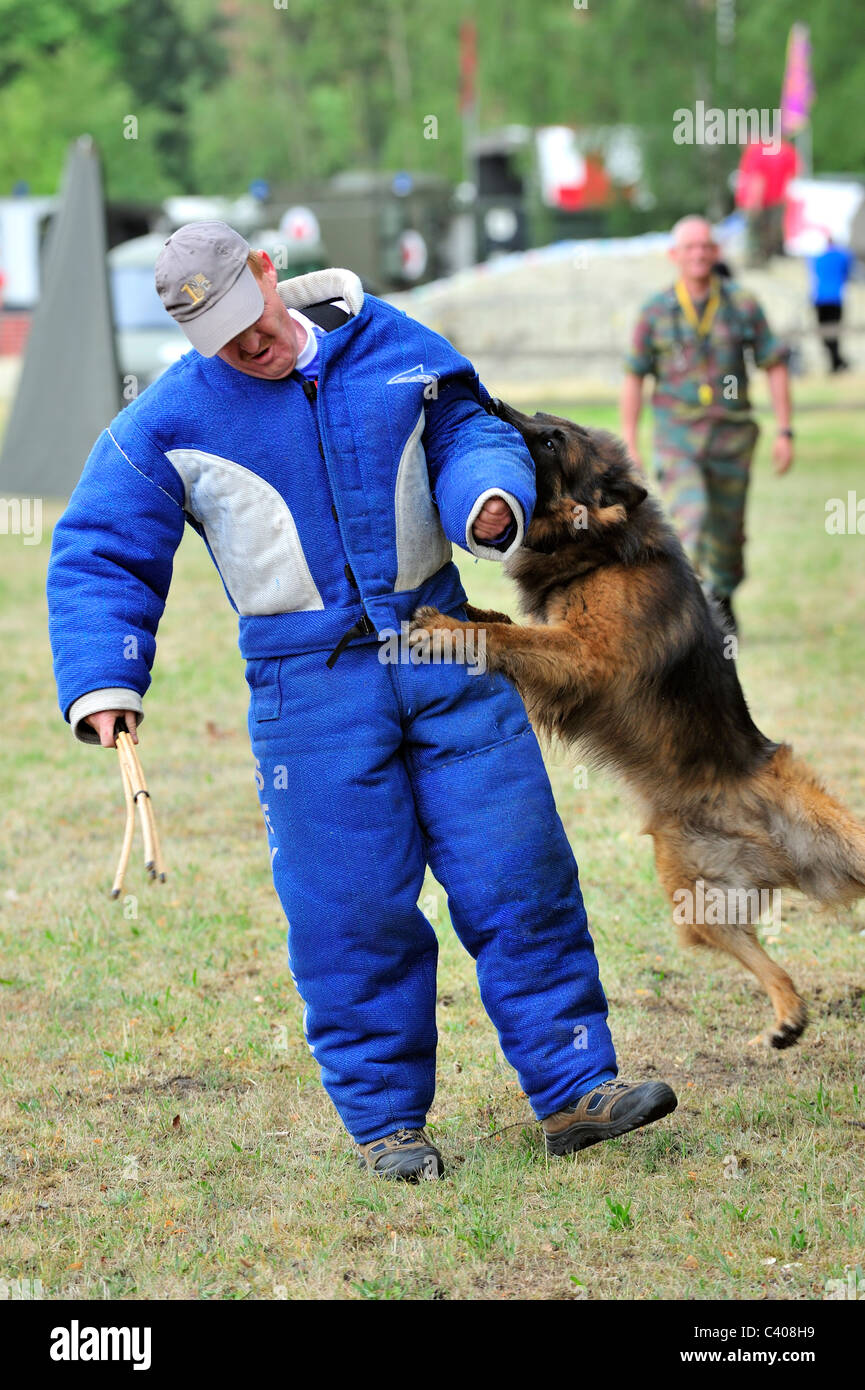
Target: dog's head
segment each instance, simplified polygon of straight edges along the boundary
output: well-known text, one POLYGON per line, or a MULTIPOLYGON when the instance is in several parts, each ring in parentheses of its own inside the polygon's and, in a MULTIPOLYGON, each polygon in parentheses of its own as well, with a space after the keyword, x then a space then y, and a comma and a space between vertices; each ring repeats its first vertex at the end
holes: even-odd
POLYGON ((566 419, 543 413, 528 416, 496 399, 490 408, 499 418, 515 427, 523 437, 535 463, 537 500, 533 517, 539 520, 555 512, 562 499, 571 499, 602 522, 625 521, 648 495, 621 443, 606 431, 586 429, 566 419))

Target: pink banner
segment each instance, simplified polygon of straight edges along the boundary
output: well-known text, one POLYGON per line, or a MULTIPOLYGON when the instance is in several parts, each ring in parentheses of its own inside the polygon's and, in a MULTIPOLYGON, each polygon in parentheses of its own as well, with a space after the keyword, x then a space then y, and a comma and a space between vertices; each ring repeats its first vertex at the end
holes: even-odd
POLYGON ((811 105, 815 95, 811 71, 811 55, 809 29, 806 24, 797 23, 792 26, 788 40, 786 62, 781 101, 781 129, 783 135, 795 135, 808 124, 811 105))

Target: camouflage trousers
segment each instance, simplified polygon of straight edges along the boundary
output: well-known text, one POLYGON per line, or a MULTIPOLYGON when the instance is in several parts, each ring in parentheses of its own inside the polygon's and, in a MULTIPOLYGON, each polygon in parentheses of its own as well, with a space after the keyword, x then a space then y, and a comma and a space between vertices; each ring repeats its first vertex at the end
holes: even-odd
POLYGON ((730 596, 744 577, 745 511, 752 456, 760 428, 753 421, 736 422, 703 420, 694 422, 656 424, 654 478, 664 506, 697 573, 720 594, 730 596))

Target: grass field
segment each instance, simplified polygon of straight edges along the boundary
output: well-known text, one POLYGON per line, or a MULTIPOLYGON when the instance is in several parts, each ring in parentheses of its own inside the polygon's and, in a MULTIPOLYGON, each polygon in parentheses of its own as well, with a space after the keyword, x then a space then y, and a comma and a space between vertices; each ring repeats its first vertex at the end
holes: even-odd
MULTIPOLYGON (((429 1126, 449 1165, 444 1183, 381 1185, 358 1172, 301 1033, 301 1008, 291 983, 245 728, 246 690, 232 616, 202 543, 189 531, 179 551, 140 746, 161 828, 170 877, 164 886, 145 885, 138 842, 123 899, 108 900, 123 818, 115 753, 76 745, 57 713, 46 632, 44 577, 53 507, 40 546, 0 535, 3 762, 0 795, 0 1279, 40 1280, 44 1298, 251 1299, 822 1299, 828 1281, 865 1264, 865 910, 828 922, 791 896, 770 948, 810 1002, 812 1022, 798 1047, 781 1054, 748 1043, 771 1019, 756 980, 726 958, 679 950, 639 824, 621 787, 595 773, 579 788, 574 755, 550 754, 549 766, 561 814, 576 852, 624 1078, 668 1078, 681 1097, 677 1113, 655 1126, 564 1160, 547 1161, 532 1116, 481 1007, 471 961, 455 940, 439 889, 439 1087, 429 1126)), ((749 576, 737 602, 743 634, 739 670, 757 722, 770 736, 787 739, 864 818, 865 537, 826 535, 824 501, 863 484, 864 410, 819 408, 798 416, 798 465, 782 480, 771 475, 765 429, 750 501, 749 576)), ((471 599, 516 611, 513 594, 498 568, 459 557, 471 599)), ((612 409, 572 408, 584 423, 615 424, 612 409)))

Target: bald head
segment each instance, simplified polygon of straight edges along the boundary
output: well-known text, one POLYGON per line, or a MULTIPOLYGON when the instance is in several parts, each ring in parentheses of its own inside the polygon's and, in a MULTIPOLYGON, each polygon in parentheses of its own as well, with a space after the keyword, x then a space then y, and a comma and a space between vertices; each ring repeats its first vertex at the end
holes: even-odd
POLYGON ((688 215, 679 219, 674 225, 671 233, 674 246, 695 238, 713 240, 712 228, 708 220, 698 215, 688 215))
POLYGON ((695 286, 699 290, 708 285, 712 269, 719 256, 719 249, 715 241, 711 225, 706 219, 696 215, 689 215, 678 220, 672 229, 672 242, 668 253, 687 284, 695 286))

